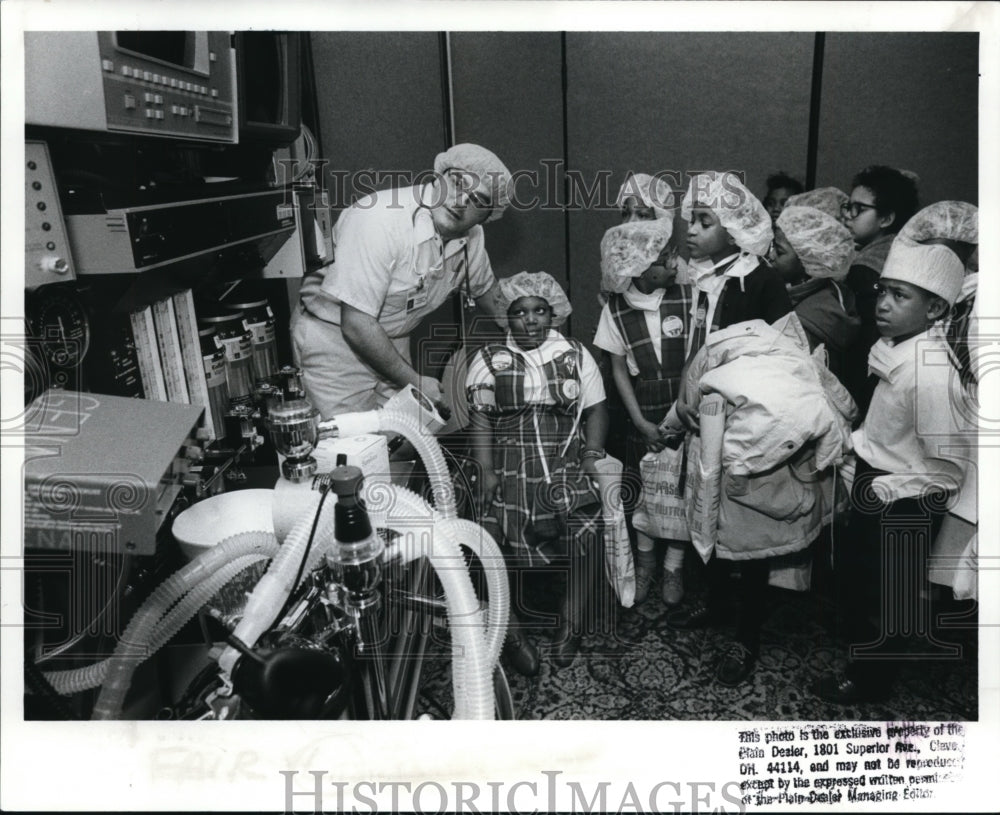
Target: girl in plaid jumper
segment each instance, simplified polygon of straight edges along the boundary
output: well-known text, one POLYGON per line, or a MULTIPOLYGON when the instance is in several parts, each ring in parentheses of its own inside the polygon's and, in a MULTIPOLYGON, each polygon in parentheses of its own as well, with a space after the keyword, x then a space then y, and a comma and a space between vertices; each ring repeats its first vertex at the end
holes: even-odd
MULTIPOLYGON (((601 499, 590 478, 597 474, 596 461, 603 458, 608 424, 603 383, 594 358, 579 342, 564 337, 557 329, 572 310, 564 292, 549 274, 524 272, 499 282, 501 300, 506 306, 509 331, 505 342, 485 345, 471 360, 466 382, 474 436, 473 451, 480 466, 479 501, 484 526, 503 544, 512 573, 516 601, 520 570, 544 567, 558 560, 569 560, 567 586, 561 602, 561 622, 554 638, 553 661, 560 666, 571 665, 576 653, 586 607, 594 581, 592 565, 599 548, 601 525, 601 499)), ((537 671, 537 653, 522 635, 512 614, 507 657, 515 669, 528 674, 537 671)))
MULTIPOLYGON (((613 293, 602 311, 594 343, 611 355, 613 378, 630 420, 625 469, 628 478, 638 484, 640 459, 648 452, 657 452, 682 428, 673 410, 685 361, 685 344, 689 331, 691 298, 690 287, 676 282, 679 260, 669 243, 673 224, 669 218, 621 224, 608 230, 602 240, 602 287, 613 293), (662 429, 667 418, 672 416, 675 433, 662 429)), ((655 578, 656 560, 653 537, 637 529, 636 603, 644 601, 655 578)), ((682 576, 684 541, 669 541, 664 566, 663 599, 669 606, 679 603, 683 595, 682 576)), ((625 489, 622 497, 631 497, 635 490, 625 489)))

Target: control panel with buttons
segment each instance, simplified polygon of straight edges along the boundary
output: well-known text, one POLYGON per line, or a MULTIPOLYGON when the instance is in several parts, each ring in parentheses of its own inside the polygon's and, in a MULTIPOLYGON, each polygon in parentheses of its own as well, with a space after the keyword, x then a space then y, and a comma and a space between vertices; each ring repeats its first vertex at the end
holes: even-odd
POLYGON ((211 47, 204 72, 196 77, 186 72, 151 69, 141 64, 143 59, 123 51, 116 51, 109 35, 100 38, 105 82, 108 120, 124 128, 138 127, 147 132, 151 128, 168 136, 191 135, 228 140, 235 127, 234 105, 223 100, 231 97, 224 84, 231 81, 231 72, 218 56, 224 43, 220 42, 218 50, 211 47))
POLYGON ((45 284, 75 279, 75 271, 65 222, 63 218, 51 162, 46 143, 38 141, 26 141, 25 146, 25 228, 26 238, 25 287, 31 289, 45 284))
POLYGON ((182 51, 158 50, 158 40, 132 38, 123 46, 116 31, 60 32, 27 32, 25 39, 26 97, 26 124, 125 132, 226 143, 237 143, 235 56, 229 32, 169 32, 189 39, 182 51), (51 59, 53 53, 65 55, 64 59, 51 59), (68 74, 66 65, 74 66, 68 74))

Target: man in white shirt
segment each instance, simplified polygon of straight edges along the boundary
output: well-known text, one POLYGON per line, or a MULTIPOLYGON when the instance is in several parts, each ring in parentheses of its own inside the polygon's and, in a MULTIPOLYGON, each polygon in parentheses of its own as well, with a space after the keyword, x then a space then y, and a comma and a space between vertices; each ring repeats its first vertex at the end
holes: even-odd
POLYGON ((299 310, 292 322, 293 347, 308 398, 324 419, 339 412, 371 409, 385 403, 392 394, 411 383, 435 403, 441 400, 441 384, 434 378, 418 374, 411 360, 408 335, 456 289, 460 289, 489 315, 496 316, 496 281, 485 249, 482 224, 500 218, 509 201, 510 172, 492 152, 474 144, 458 144, 435 158, 433 179, 418 186, 378 191, 359 200, 341 214, 334 228, 335 261, 303 281, 299 310))

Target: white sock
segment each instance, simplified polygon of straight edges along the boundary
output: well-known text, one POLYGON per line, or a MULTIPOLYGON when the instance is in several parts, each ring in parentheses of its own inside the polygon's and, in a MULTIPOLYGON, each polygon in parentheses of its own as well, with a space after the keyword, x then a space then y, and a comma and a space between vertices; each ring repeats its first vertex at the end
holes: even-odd
POLYGON ((675 571, 682 568, 686 549, 685 542, 679 541, 669 541, 667 545, 664 563, 664 569, 668 571, 675 571))
POLYGON ((636 532, 637 548, 639 552, 651 552, 654 548, 654 539, 644 533, 637 530, 636 532))

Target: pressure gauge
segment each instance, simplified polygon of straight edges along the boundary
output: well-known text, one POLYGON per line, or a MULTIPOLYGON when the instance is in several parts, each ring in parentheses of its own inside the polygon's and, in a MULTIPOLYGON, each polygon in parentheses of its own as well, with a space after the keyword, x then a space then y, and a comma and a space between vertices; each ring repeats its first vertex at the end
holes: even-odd
POLYGON ((49 285, 39 288, 32 297, 30 306, 32 330, 50 364, 58 368, 76 368, 81 364, 90 346, 91 332, 89 316, 81 298, 72 286, 49 285))

